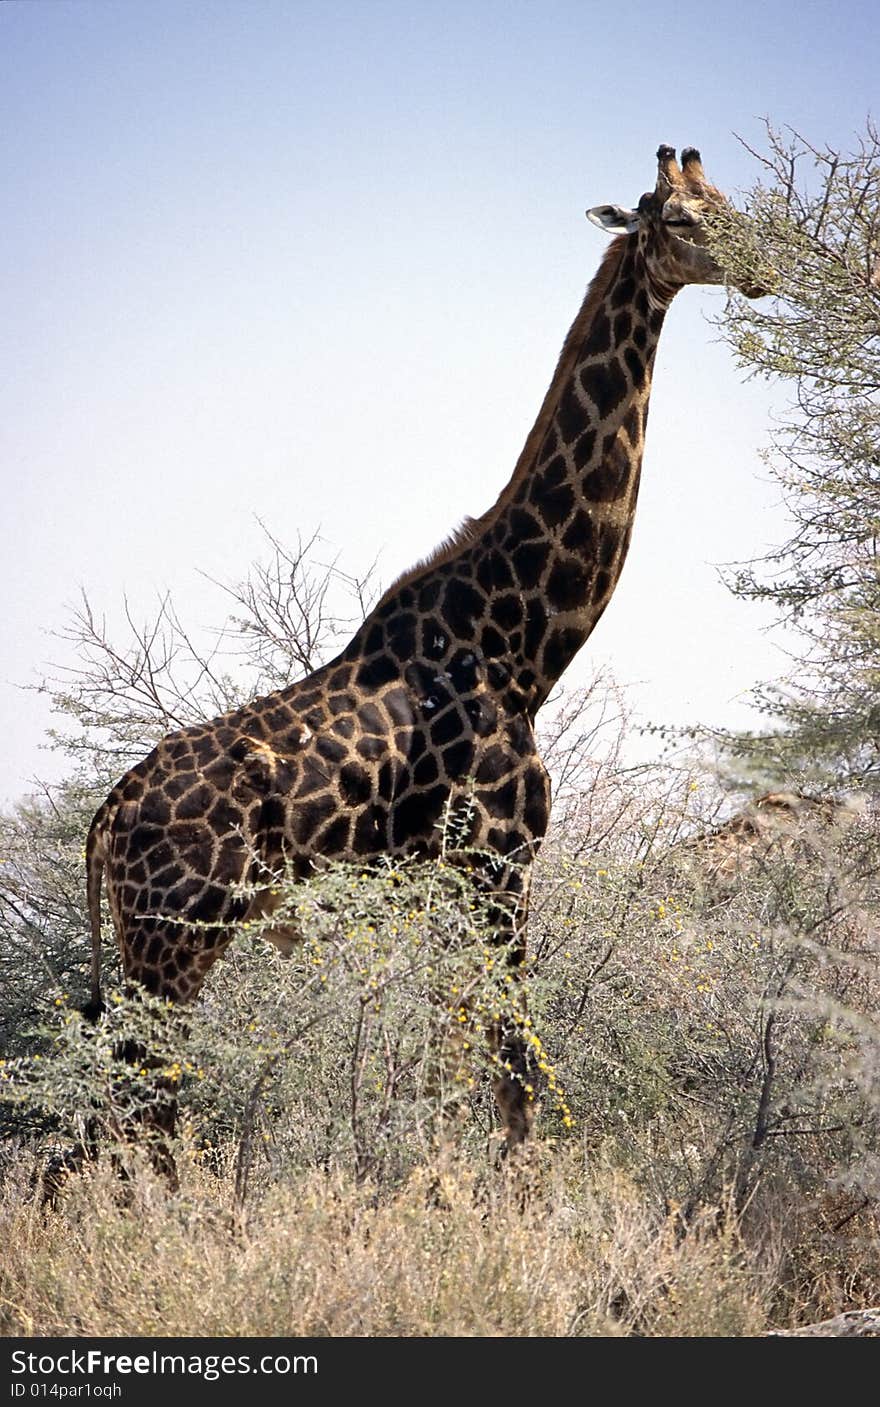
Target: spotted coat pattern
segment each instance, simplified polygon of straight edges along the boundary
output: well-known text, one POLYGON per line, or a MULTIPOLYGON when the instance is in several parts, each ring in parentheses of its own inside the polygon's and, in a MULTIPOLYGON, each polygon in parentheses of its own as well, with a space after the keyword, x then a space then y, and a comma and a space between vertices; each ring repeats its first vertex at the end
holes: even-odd
MULTIPOLYGON (((493 507, 390 588, 338 658, 303 680, 215 719, 171 734, 118 782, 94 818, 87 844, 88 885, 95 951, 96 1001, 102 876, 105 882, 126 976, 182 1003, 192 999, 246 907, 234 888, 284 864, 303 877, 320 858, 365 861, 378 857, 436 853, 444 817, 467 814, 466 842, 499 857, 491 881, 498 894, 498 926, 523 925, 529 869, 548 824, 551 792, 532 732, 536 713, 599 619, 617 582, 629 544, 638 487, 655 351, 669 301, 686 282, 720 282, 721 270, 699 246, 702 213, 723 198, 705 181, 696 152, 687 152, 680 170, 670 149, 661 147, 657 185, 634 212, 621 212, 627 229, 611 245, 563 347, 560 363, 512 478, 493 507)), ((527 1117, 510 1109, 522 1099, 508 1090, 506 1121, 522 1137, 527 1117)), ((280 947, 297 936, 278 932, 280 947)))

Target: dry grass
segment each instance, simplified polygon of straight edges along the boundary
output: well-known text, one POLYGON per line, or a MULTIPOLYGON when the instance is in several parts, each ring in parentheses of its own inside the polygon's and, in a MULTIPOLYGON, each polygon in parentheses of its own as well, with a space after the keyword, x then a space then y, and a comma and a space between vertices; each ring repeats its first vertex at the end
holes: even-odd
POLYGON ((129 1206, 121 1205, 120 1185, 107 1169, 97 1168, 72 1184, 61 1212, 44 1216, 22 1195, 24 1168, 11 1181, 0 1210, 0 1324, 5 1335, 176 1336, 751 1336, 765 1328, 775 1280, 773 1256, 746 1248, 731 1217, 713 1209, 685 1230, 677 1218, 650 1207, 635 1187, 609 1169, 588 1174, 573 1151, 542 1168, 537 1153, 529 1170, 481 1175, 455 1165, 420 1171, 384 1201, 367 1185, 313 1172, 296 1185, 273 1188, 242 1230, 232 1224, 230 1180, 191 1165, 180 1193, 172 1198, 145 1172, 129 1190, 129 1206))

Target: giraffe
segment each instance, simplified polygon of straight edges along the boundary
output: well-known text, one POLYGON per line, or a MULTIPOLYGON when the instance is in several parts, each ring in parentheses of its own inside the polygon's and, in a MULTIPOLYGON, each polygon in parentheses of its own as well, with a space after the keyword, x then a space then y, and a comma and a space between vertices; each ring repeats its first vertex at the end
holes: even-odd
MULTIPOLYGON (((726 199, 706 180, 698 151, 660 146, 655 186, 631 210, 608 204, 586 212, 592 221, 614 236, 565 341, 556 371, 510 480, 490 510, 471 520, 388 589, 338 657, 300 681, 210 721, 172 733, 116 784, 93 819, 86 845, 87 891, 92 937, 91 1015, 100 1012, 101 889, 104 882, 126 979, 177 1003, 190 1003, 250 909, 239 887, 281 867, 303 880, 321 859, 366 862, 381 856, 432 856, 438 852, 442 818, 466 806, 466 845, 494 857, 481 876, 491 895, 493 924, 520 966, 524 958, 529 873, 549 821, 550 785, 532 731, 537 712, 606 609, 627 554, 637 498, 654 357, 668 306, 685 284, 723 284, 725 272, 705 248, 707 219, 726 199)), ((496 1080, 495 1093, 509 1147, 526 1138, 533 1115, 526 1092, 527 1052, 515 1032, 498 1036, 508 1071, 496 1080)), ((268 935, 284 951, 299 937, 288 928, 268 935)), ((165 1126, 173 1127, 173 1096, 168 1096, 165 1126)))
POLYGON ((864 811, 863 799, 855 797, 838 798, 780 791, 761 794, 727 820, 709 830, 675 843, 673 851, 698 863, 707 884, 720 895, 740 887, 744 875, 750 868, 757 869, 775 856, 813 853, 843 836, 864 811))

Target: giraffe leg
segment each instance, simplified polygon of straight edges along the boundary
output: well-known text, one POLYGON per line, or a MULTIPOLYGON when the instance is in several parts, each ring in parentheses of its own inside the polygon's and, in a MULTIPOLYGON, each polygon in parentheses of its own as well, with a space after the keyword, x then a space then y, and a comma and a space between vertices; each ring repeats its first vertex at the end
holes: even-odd
POLYGON ((58 1210, 64 1188, 71 1177, 79 1174, 88 1162, 96 1162, 98 1153, 98 1123, 93 1116, 83 1122, 80 1137, 68 1148, 52 1154, 33 1178, 31 1184, 33 1190, 38 1193, 40 1211, 45 1212, 58 1210))
MULTIPOLYGON (((126 1041, 115 1046, 114 1057, 132 1067, 132 1075, 117 1079, 111 1097, 113 1102, 108 1116, 90 1115, 80 1120, 79 1135, 73 1143, 48 1157, 42 1168, 31 1180, 42 1211, 54 1211, 59 1208, 64 1189, 71 1177, 78 1175, 88 1163, 98 1162, 100 1129, 109 1130, 117 1144, 146 1142, 148 1155, 155 1170, 173 1190, 177 1190, 178 1178, 171 1148, 175 1131, 177 1108, 177 1081, 165 1075, 150 1077, 148 1089, 141 1081, 140 1071, 155 1066, 143 1045, 134 1041, 126 1041)), ((121 1178, 127 1181, 129 1174, 122 1157, 116 1151, 110 1157, 121 1178)))
MULTIPOLYGON (((178 1101, 176 1079, 164 1074, 152 1073, 161 1063, 149 1055, 145 1047, 139 1042, 127 1041, 116 1047, 115 1056, 131 1067, 132 1075, 120 1078, 113 1095, 116 1106, 111 1116, 110 1125, 117 1144, 143 1145, 153 1169, 166 1183, 171 1191, 178 1190, 179 1180, 172 1150, 176 1128, 178 1101)), ((122 1179, 127 1180, 129 1175, 123 1158, 118 1152, 113 1155, 114 1164, 122 1179)))
POLYGON ((525 993, 520 982, 526 957, 525 939, 530 874, 525 867, 511 865, 506 868, 502 889, 489 909, 489 919, 499 942, 507 944, 512 975, 515 979, 517 1016, 509 1015, 495 1025, 489 1035, 499 1068, 493 1088, 505 1136, 505 1150, 509 1153, 528 1139, 534 1115, 538 1077, 537 1063, 526 1034, 526 1010, 525 993))
MULTIPOLYGON (((40 1210, 44 1212, 58 1210, 63 1190, 71 1176, 78 1175, 88 1162, 97 1162, 99 1123, 97 1116, 93 1115, 77 1116, 78 1136, 72 1145, 49 1156, 40 1170, 31 1180, 32 1191, 38 1194, 40 1210)), ((101 1012, 90 1003, 81 1010, 86 1022, 86 1031, 95 1026, 101 1012)))
POLYGON ((508 1152, 525 1142, 529 1136, 534 1116, 537 1070, 527 1044, 521 1034, 509 1024, 503 1022, 494 1036, 497 1052, 503 1071, 494 1081, 494 1092, 505 1133, 505 1145, 508 1152))
MULTIPOLYGON (((121 1077, 115 1097, 116 1107, 112 1117, 113 1132, 119 1144, 143 1144, 153 1167, 173 1191, 180 1183, 172 1150, 177 1124, 179 1077, 165 1069, 166 1061, 150 1053, 139 1039, 121 1043, 115 1054, 131 1068, 131 1075, 121 1077)), ((176 1006, 189 1005, 196 997, 209 970, 233 937, 229 930, 203 930, 197 943, 182 925, 152 923, 149 943, 134 926, 125 936, 122 943, 123 968, 132 993, 142 989, 151 996, 169 1000, 176 1006), (160 947, 163 961, 160 967, 144 958, 160 947)), ((123 1159, 117 1157, 117 1165, 124 1176, 123 1159)))

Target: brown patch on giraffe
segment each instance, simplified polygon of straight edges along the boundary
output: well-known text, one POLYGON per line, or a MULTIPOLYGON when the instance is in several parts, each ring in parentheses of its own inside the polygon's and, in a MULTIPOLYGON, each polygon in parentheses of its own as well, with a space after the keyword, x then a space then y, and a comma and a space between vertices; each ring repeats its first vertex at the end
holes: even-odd
POLYGON ((583 475, 582 484, 584 498, 594 504, 604 503, 621 498, 628 489, 632 464, 631 453, 618 431, 606 440, 602 459, 597 467, 583 475))

